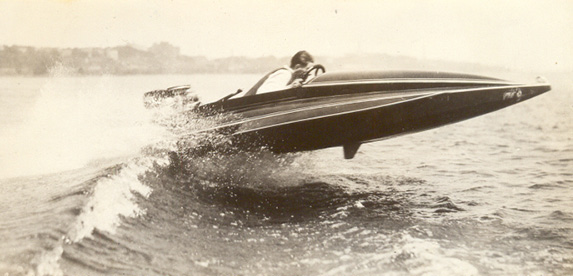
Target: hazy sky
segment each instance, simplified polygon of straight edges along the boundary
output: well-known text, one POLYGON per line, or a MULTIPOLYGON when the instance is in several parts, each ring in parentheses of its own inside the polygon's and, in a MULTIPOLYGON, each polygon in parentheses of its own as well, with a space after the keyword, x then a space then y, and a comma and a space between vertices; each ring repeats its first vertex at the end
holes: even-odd
POLYGON ((410 56, 414 57, 476 62, 532 70, 573 70, 573 1, 544 0, 540 1, 515 0, 509 1, 473 1, 443 0, 439 1, 339 0, 316 1, 312 0, 265 0, 213 0, 207 1, 189 0, 161 1, 69 0, 0 0, 0 45, 27 45, 41 47, 102 47, 135 44, 146 48, 157 42, 166 41, 181 48, 183 55, 204 55, 212 58, 235 55, 257 57, 266 55, 289 56, 303 48, 318 56, 337 55, 360 52, 410 56))

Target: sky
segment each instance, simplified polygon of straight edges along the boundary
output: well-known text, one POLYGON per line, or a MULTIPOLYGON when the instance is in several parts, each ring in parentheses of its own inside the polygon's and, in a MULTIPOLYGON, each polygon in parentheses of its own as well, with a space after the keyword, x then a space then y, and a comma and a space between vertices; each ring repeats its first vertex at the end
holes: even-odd
POLYGON ((111 47, 130 44, 146 48, 163 40, 181 48, 181 54, 192 56, 202 55, 211 58, 234 56, 260 57, 271 55, 279 57, 290 56, 299 50, 305 49, 317 56, 340 56, 359 53, 376 53, 500 66, 514 69, 573 72, 573 1, 565 0, 480 0, 415 0, 409 1, 395 0, 233 0, 136 0, 0 0, 0 45, 22 45, 40 47, 111 47))

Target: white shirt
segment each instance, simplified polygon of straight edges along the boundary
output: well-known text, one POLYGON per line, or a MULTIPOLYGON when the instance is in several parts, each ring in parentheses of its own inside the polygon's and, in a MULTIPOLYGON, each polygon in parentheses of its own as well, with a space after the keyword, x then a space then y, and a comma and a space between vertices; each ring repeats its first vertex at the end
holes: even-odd
POLYGON ((290 67, 284 65, 283 69, 278 70, 269 76, 265 82, 261 85, 257 91, 257 94, 265 93, 280 90, 285 89, 289 87, 288 83, 291 79, 294 72, 290 67))

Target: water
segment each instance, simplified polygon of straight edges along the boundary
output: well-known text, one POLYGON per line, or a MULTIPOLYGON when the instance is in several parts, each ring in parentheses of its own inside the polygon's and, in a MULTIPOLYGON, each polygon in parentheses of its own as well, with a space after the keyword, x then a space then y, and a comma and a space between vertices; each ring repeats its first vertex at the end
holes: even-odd
POLYGON ((0 77, 0 271, 2 275, 565 275, 573 274, 573 119, 573 83, 563 76, 545 76, 553 83, 553 92, 506 109, 447 127, 362 146, 354 160, 343 160, 341 148, 294 154, 275 155, 268 152, 189 155, 197 141, 179 141, 176 133, 211 124, 211 120, 178 117, 166 110, 152 111, 143 109, 142 92, 179 84, 191 84, 203 98, 213 99, 254 83, 258 76, 246 75, 142 76, 70 76, 61 68, 47 78, 0 77))

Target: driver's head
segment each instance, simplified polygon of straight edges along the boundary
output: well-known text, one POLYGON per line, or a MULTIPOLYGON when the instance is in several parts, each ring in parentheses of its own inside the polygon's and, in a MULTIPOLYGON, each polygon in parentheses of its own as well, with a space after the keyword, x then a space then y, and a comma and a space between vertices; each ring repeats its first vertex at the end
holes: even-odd
POLYGON ((314 60, 312 56, 306 51, 299 51, 291 58, 291 62, 290 67, 293 69, 302 69, 306 68, 314 63, 314 60))

